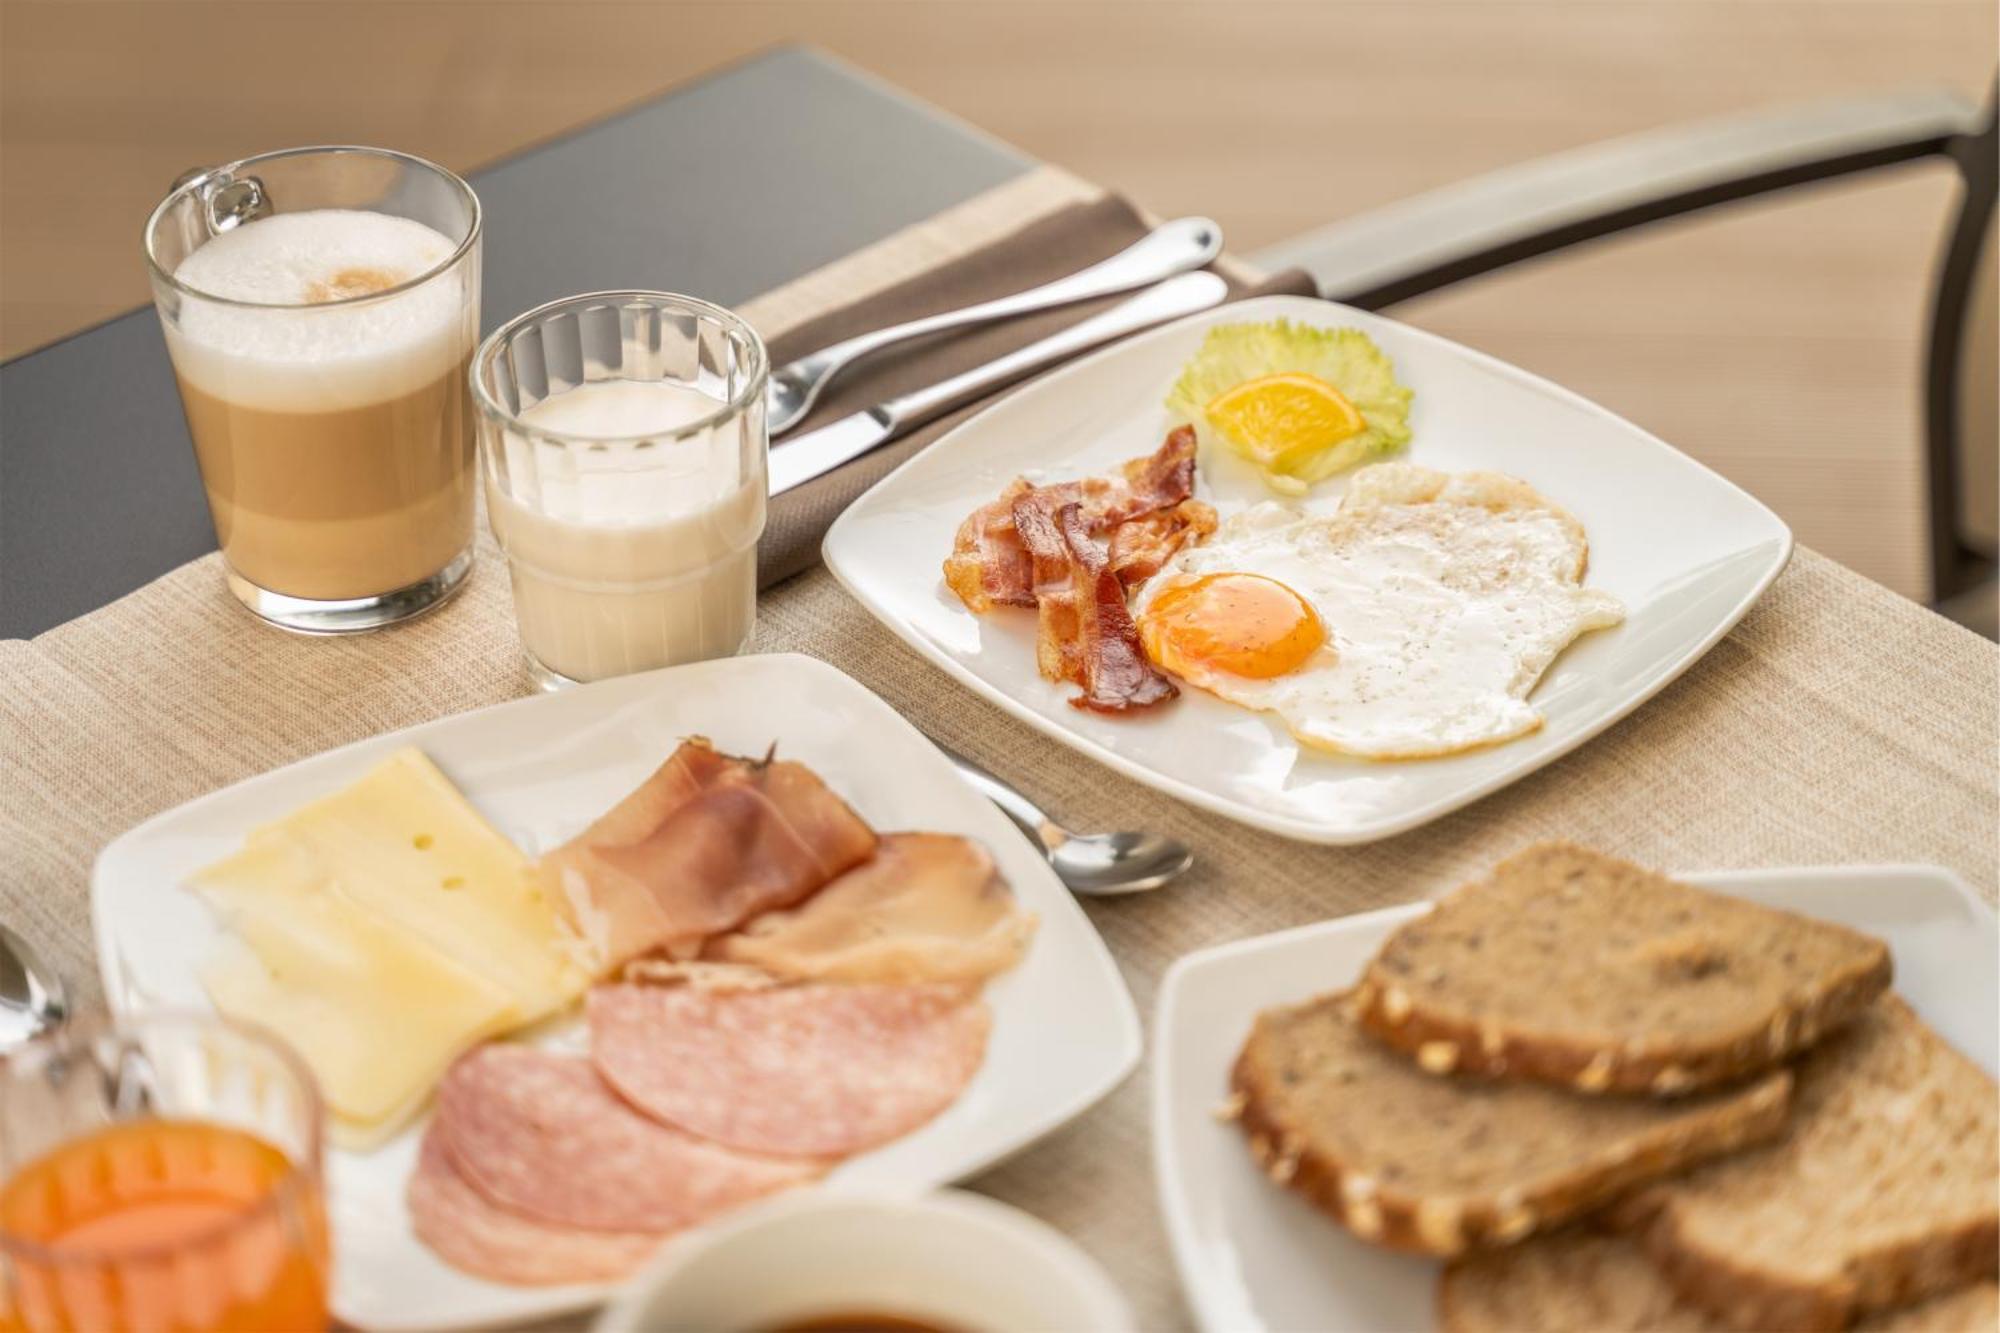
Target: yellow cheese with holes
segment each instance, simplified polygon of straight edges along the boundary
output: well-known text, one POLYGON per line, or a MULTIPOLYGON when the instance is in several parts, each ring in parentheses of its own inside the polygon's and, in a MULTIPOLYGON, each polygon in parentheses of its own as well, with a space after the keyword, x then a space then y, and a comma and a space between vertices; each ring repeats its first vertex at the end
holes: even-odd
POLYGON ((219 911, 237 946, 211 961, 202 980, 223 1013, 274 1029, 297 1049, 320 1079, 342 1141, 350 1147, 379 1140, 417 1109, 452 1058, 487 1036, 527 1024, 569 1005, 587 985, 586 951, 520 852, 488 824, 428 758, 412 747, 398 752, 352 785, 252 831, 240 852, 196 873, 192 885, 219 911))
POLYGON ((512 990, 524 1023, 562 1008, 581 994, 590 976, 579 963, 584 949, 526 858, 485 820, 422 751, 406 747, 348 787, 251 833, 251 843, 276 838, 292 840, 308 851, 335 888, 363 908, 425 940, 466 967, 512 990))
POLYGON ((285 1040, 313 1071, 331 1113, 335 1141, 349 1149, 375 1146, 418 1109, 451 1061, 476 1042, 515 1024, 517 1010, 510 990, 463 967, 413 935, 371 914, 334 890, 311 853, 286 839, 262 839, 200 875, 196 887, 219 913, 235 938, 202 968, 202 980, 218 1010, 231 1018, 262 1026, 285 1040))

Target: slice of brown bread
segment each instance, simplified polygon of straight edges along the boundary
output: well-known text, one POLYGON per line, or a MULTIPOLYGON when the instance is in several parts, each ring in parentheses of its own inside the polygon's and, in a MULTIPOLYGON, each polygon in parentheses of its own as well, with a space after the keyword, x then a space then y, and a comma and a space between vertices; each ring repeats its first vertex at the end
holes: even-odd
POLYGON ((1424 1073, 1362 1031, 1347 995, 1332 995, 1260 1014, 1235 1064, 1229 1111, 1239 1116, 1253 1154, 1275 1182, 1297 1190, 1364 1239, 1393 1248, 1448 1255, 1481 1245, 1509 1243, 1602 1204, 1625 1190, 1778 1134, 1784 1123, 1792 1078, 1781 1070, 1745 1087, 1682 1100, 1583 1098, 1539 1084, 1440 1079, 1424 1073))
POLYGON ((1550 842, 1525 849, 1393 934, 1368 967, 1358 990, 1369 1031, 1416 1058, 1427 1070, 1543 1080, 1586 1092, 1644 1092, 1672 1096, 1774 1067, 1859 1012, 1890 985, 1891 959, 1884 943, 1843 927, 1695 889, 1625 862, 1568 843, 1550 842))
POLYGON ((1889 996, 1798 1063, 1791 1129, 1774 1144, 1643 1191, 1617 1209, 1618 1221, 1635 1230, 1653 1261, 1682 1297, 1739 1328, 1839 1329, 1872 1311, 1891 1309, 2000 1273, 2000 1114, 1994 1080, 1932 1032, 1898 997, 1889 996))
MULTIPOLYGON (((1445 1333, 1727 1333, 1729 1326, 1679 1298, 1637 1246, 1627 1239, 1582 1229, 1570 1229, 1514 1247, 1471 1256, 1449 1263, 1440 1280, 1437 1299, 1439 1323, 1445 1333)), ((1858 1333, 1992 1333, 2000 1321, 2000 1286, 1988 1280, 1858 1324, 1858 1333)))

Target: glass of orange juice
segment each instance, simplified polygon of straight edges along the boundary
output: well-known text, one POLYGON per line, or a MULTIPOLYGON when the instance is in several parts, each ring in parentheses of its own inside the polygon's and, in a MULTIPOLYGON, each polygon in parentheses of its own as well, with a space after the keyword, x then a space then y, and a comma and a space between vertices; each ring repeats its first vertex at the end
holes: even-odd
POLYGON ((321 1330, 327 1325, 329 1243, 323 1203, 320 1096, 304 1065, 275 1039, 212 1017, 159 1013, 46 1037, 0 1060, 0 1332, 134 1330, 150 1333, 321 1330))

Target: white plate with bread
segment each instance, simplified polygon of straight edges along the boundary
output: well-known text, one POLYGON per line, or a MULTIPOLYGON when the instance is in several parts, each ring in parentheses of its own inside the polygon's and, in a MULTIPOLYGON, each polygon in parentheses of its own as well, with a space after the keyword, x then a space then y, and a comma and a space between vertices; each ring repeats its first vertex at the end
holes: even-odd
POLYGON ((1162 982, 1154 1031, 1154 1152, 1163 1213, 1189 1306, 1204 1329, 1447 1330, 1784 1327, 1993 1327, 1995 1072, 2000 1065, 2000 936, 1993 913, 1947 870, 1905 866, 1810 868, 1660 876, 1562 844, 1543 844, 1447 899, 1449 914, 1418 903, 1219 946, 1180 959, 1162 982))

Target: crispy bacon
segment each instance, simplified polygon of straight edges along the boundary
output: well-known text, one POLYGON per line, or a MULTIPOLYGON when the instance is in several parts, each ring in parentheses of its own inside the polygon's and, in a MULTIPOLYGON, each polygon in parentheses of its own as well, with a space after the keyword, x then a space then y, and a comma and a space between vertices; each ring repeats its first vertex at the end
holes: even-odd
POLYGON ((1112 531, 1108 552, 1109 565, 1128 592, 1156 574, 1177 551, 1187 544, 1198 544, 1217 529, 1217 512, 1208 504, 1190 498, 1170 509, 1160 510, 1122 524, 1112 531))
POLYGON ((877 836, 816 775, 796 763, 724 756, 701 738, 690 738, 636 790, 572 841, 544 857, 541 871, 586 937, 596 944, 607 969, 654 950, 682 951, 763 911, 795 904, 873 852, 877 836))
POLYGON ((1079 625, 1076 654, 1083 694, 1070 699, 1072 706, 1089 711, 1115 713, 1151 706, 1177 697, 1178 688, 1147 659, 1126 603, 1124 586, 1091 536, 1079 505, 1069 504, 1058 510, 1057 521, 1070 554, 1070 568, 1074 591, 1074 612, 1079 625))
POLYGON ((1014 500, 1034 489, 1025 479, 1016 479, 995 501, 972 512, 959 527, 952 554, 944 561, 945 581, 972 611, 983 615, 995 605, 1034 606, 1032 561, 1016 530, 1012 514, 1014 500))
POLYGON ((1217 526, 1213 508, 1193 498, 1196 442, 1192 426, 1171 431, 1157 452, 1124 463, 1117 474, 1041 486, 1017 478, 995 501, 976 510, 961 524, 944 567, 946 582, 971 610, 982 615, 1001 605, 1037 608, 1037 666, 1044 678, 1086 685, 1083 707, 1115 712, 1174 697, 1134 676, 1128 694, 1101 665, 1121 650, 1099 646, 1100 624, 1116 633, 1116 619, 1131 624, 1122 602, 1125 593, 1158 572, 1180 547, 1206 538, 1217 526), (1081 565, 1061 517, 1068 510, 1090 561, 1081 565), (1117 617, 1106 617, 1100 592, 1113 590, 1119 603, 1117 617), (1101 691, 1091 688, 1092 679, 1105 682, 1101 691))

